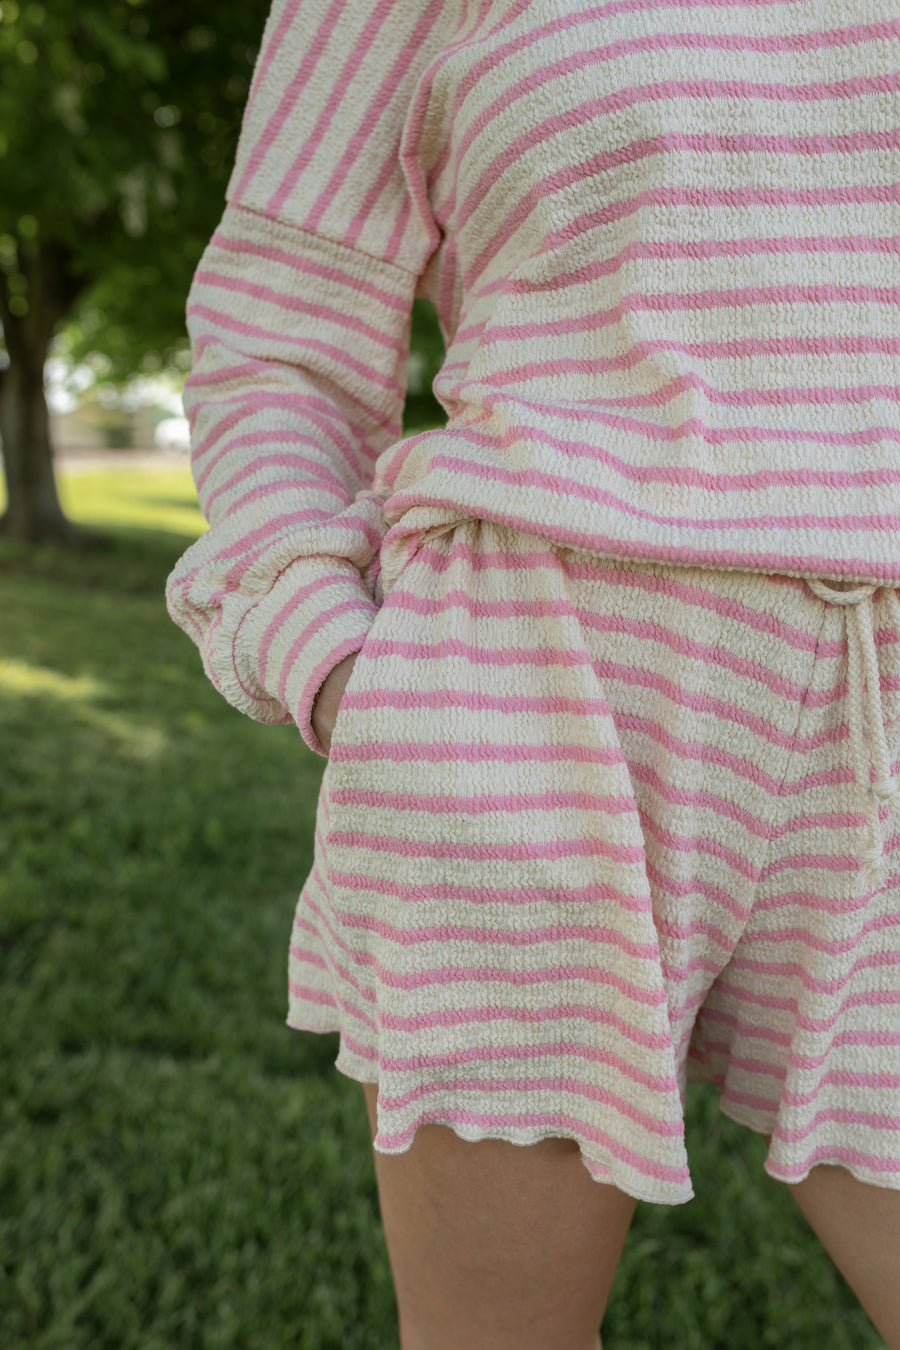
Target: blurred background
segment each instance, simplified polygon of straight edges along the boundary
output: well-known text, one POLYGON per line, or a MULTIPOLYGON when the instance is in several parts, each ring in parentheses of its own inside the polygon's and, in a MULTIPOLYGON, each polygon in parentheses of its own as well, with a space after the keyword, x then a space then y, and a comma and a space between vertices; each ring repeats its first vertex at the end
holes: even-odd
MULTIPOLYGON (((267 8, 263 0, 230 7, 207 0, 0 0, 0 939, 0 1349, 34 1350, 394 1350, 398 1335, 360 1090, 333 1071, 337 1038, 298 1035, 285 1029, 287 942, 295 899, 311 862, 315 804, 323 766, 290 727, 264 728, 236 714, 205 681, 195 647, 167 618, 162 590, 168 570, 205 525, 195 505, 180 392, 189 364, 183 312, 192 273, 219 217, 267 8)), ((762 1173, 763 1142, 719 1116, 714 1093, 691 1090, 688 1141, 697 1200, 674 1209, 639 1206, 603 1332, 609 1350, 875 1350, 881 1343, 782 1189, 762 1173)), ((404 431, 442 423, 430 386, 443 352, 434 311, 416 301, 404 431)))

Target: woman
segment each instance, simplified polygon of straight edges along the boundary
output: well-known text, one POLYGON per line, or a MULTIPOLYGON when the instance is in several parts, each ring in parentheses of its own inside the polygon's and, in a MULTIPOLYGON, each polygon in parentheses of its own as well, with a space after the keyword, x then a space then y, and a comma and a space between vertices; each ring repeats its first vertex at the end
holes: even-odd
POLYGON ((313 869, 299 900, 291 944, 289 1025, 341 1034, 338 1068, 365 1086, 404 1350, 589 1350, 596 1336, 636 1199, 683 1204, 692 1194, 682 1129, 687 1080, 717 1083, 723 1112, 770 1138, 766 1170, 786 1183, 891 1348, 900 1347, 900 949, 893 723, 900 680, 900 429, 897 356, 900 25, 888 0, 848 8, 837 0, 716 6, 541 0, 275 0, 257 67, 224 216, 198 270, 188 308, 196 364, 188 384, 195 478, 210 526, 169 579, 169 603, 226 698, 262 722, 294 721, 310 748, 325 755, 313 869), (448 425, 402 440, 400 430, 412 297, 435 303, 448 348, 436 387, 448 425))

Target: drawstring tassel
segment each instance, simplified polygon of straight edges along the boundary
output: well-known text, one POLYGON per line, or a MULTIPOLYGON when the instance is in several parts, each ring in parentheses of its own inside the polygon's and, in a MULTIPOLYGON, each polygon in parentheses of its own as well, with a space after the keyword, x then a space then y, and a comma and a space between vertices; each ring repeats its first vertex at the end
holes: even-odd
POLYGON ((862 854, 862 866, 859 876, 857 890, 857 897, 883 884, 886 880, 884 868, 884 844, 883 831, 878 808, 878 800, 891 802, 895 805, 900 792, 900 785, 894 777, 878 778, 871 786, 872 806, 869 816, 869 842, 862 854))
MULTIPOLYGON (((874 633, 872 600, 877 586, 866 583, 841 592, 823 582, 810 579, 809 584, 817 596, 827 602, 850 607, 847 614, 848 640, 848 722, 854 774, 864 798, 868 827, 868 841, 861 858, 862 866, 858 877, 857 896, 884 883, 884 839, 879 807, 882 800, 896 804, 900 786, 892 774, 882 709, 880 679, 874 633), (866 755, 864 723, 868 724, 871 759, 866 755), (870 761, 875 773, 874 781, 870 782, 870 761)), ((900 600, 894 587, 885 587, 882 593, 896 632, 900 634, 900 600)))

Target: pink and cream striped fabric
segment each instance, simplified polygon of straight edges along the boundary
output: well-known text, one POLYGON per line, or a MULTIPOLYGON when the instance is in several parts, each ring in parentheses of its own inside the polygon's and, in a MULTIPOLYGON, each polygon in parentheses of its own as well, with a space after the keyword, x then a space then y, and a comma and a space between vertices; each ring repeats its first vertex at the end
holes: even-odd
MULTIPOLYGON (((866 822, 849 757, 845 630, 840 608, 818 599, 802 580, 754 573, 605 560, 488 522, 468 521, 426 537, 382 605, 344 695, 322 784, 313 869, 299 900, 291 948, 290 1025, 342 1034, 338 1067, 350 1077, 379 1083, 377 1149, 401 1153, 422 1123, 439 1120, 467 1138, 498 1137, 525 1144, 553 1135, 575 1138, 591 1175, 644 1200, 678 1204, 692 1195, 683 1131, 683 1096, 689 1079, 716 1082, 726 1115, 772 1137, 766 1170, 783 1181, 800 1181, 815 1163, 839 1163, 870 1184, 900 1188, 900 833, 895 819, 886 826, 887 886, 857 887, 866 822)), ((900 642, 887 609, 889 592, 874 604, 885 710, 895 717, 900 703, 900 642)))
POLYGON ((379 1150, 403 1151, 422 1122, 440 1119, 468 1138, 576 1137, 591 1174, 642 1198, 677 1204, 691 1195, 681 1112, 689 1076, 717 1082, 725 1112, 772 1137, 768 1170, 790 1182, 819 1162, 841 1163, 869 1183, 900 1186, 900 842, 893 816, 900 636, 900 27, 895 0, 609 0, 277 0, 267 26, 223 219, 198 268, 188 307, 196 363, 187 388, 196 482, 210 526, 169 578, 169 609, 198 645, 211 678, 234 705, 262 721, 293 721, 318 752, 309 714, 317 689, 342 657, 358 652, 321 786, 314 867, 299 902, 291 951, 291 1025, 341 1033, 339 1068, 379 1087, 379 1150), (436 387, 448 425, 403 440, 400 433, 413 296, 435 302, 448 346, 436 387))
POLYGON ((324 678, 343 656, 360 648, 378 607, 380 569, 393 582, 423 531, 446 519, 485 518, 606 557, 894 584, 900 583, 900 332, 900 21, 894 0, 683 0, 566 0, 277 0, 266 29, 224 217, 200 264, 188 307, 196 363, 187 390, 197 485, 211 528, 178 565, 169 584, 170 612, 198 643, 210 675, 235 706, 264 721, 295 720, 313 749, 309 707, 324 678), (400 439, 410 312, 415 293, 434 300, 448 344, 435 389, 449 415, 446 428, 400 439))

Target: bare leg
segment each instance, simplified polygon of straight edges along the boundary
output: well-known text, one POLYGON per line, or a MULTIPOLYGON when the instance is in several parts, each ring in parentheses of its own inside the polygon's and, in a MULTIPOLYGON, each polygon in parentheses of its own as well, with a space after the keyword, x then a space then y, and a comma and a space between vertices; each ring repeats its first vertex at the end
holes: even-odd
MULTIPOLYGON (((409 1151, 401 1155, 374 1154, 383 1221, 398 1303, 403 1350, 599 1350, 598 1331, 635 1206, 635 1200, 614 1187, 595 1183, 581 1162, 578 1146, 571 1140, 551 1139, 525 1148, 497 1140, 464 1142, 447 1127, 430 1125, 420 1128, 409 1151)), ((374 1136, 376 1087, 364 1086, 374 1136)))
POLYGON ((857 1296, 890 1350, 900 1350, 900 1191, 871 1186, 860 1181, 844 1168, 834 1165, 820 1165, 813 1168, 805 1180, 789 1188, 810 1225, 857 1296))

